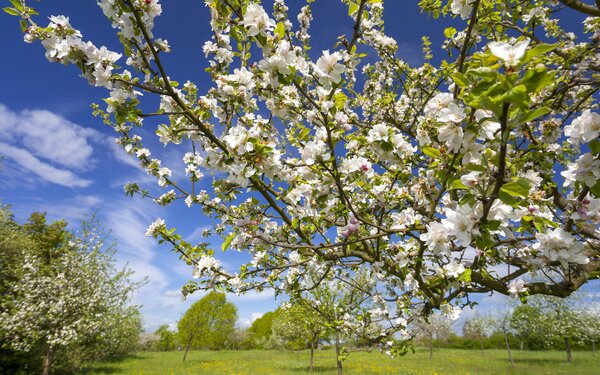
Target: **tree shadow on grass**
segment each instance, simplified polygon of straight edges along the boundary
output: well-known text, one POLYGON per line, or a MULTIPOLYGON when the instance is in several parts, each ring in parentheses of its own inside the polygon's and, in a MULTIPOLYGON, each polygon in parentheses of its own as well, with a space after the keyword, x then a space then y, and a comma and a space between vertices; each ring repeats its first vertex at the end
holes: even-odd
POLYGON ((102 365, 104 366, 95 367, 92 369, 86 369, 81 373, 84 374, 91 374, 93 370, 93 374, 115 374, 119 373, 123 370, 109 365, 102 365))
POLYGON ((106 358, 101 361, 103 363, 100 365, 95 365, 92 363, 82 369, 82 374, 89 374, 93 372, 95 374, 115 374, 121 372, 122 369, 117 368, 119 367, 112 366, 109 364, 116 364, 126 360, 137 360, 144 359, 144 357, 136 354, 128 354, 126 355, 106 358))

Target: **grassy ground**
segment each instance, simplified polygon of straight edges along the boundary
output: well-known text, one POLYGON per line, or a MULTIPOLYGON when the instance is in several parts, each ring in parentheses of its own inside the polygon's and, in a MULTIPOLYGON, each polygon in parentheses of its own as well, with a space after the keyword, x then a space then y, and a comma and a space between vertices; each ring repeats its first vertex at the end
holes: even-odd
MULTIPOLYGON (((521 374, 533 375, 540 374, 600 374, 600 353, 597 357, 588 352, 573 352, 573 364, 566 363, 564 352, 541 352, 513 351, 515 366, 511 367, 507 360, 506 352, 501 350, 486 350, 483 358, 479 351, 455 350, 436 350, 430 362, 427 350, 421 349, 414 354, 392 359, 377 352, 368 353, 360 352, 352 353, 344 363, 344 374, 521 374)), ((223 351, 217 352, 195 351, 189 353, 186 362, 182 362, 183 352, 142 352, 118 361, 110 361, 91 364, 84 374, 170 375, 255 374, 297 374, 308 373, 309 351, 294 353, 282 351, 223 351)), ((334 350, 316 351, 315 362, 315 374, 336 374, 334 350)))

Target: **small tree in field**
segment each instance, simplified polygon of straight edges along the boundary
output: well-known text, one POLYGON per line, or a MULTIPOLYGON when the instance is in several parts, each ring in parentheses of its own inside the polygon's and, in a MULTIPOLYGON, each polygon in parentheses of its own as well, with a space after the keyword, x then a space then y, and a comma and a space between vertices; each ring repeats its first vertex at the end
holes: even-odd
POLYGON ((0 297, 0 341, 3 347, 28 356, 29 370, 40 367, 43 375, 52 373, 55 362, 65 371, 78 366, 85 360, 103 358, 111 355, 122 354, 135 349, 141 330, 141 318, 136 307, 128 306, 132 293, 140 285, 130 280, 131 271, 127 269, 119 270, 115 268, 114 248, 105 246, 103 234, 93 222, 83 225, 80 234, 66 231, 66 223, 61 221, 48 224, 44 214, 32 214, 27 224, 20 226, 12 221, 10 214, 5 208, 0 213, 0 230, 9 232, 7 237, 0 235, 0 247, 8 251, 1 255, 3 293, 0 297), (43 352, 44 363, 41 367, 36 361, 38 352, 43 352), (13 243, 12 238, 21 238, 13 243))
MULTIPOLYGON (((268 11, 259 0, 204 0, 211 17, 211 38, 202 47, 209 61, 210 89, 201 92, 193 81, 173 82, 165 54, 173 51, 154 21, 163 12, 158 0, 99 0, 97 4, 114 28, 123 47, 114 52, 85 40, 74 21, 62 16, 51 16, 48 25, 38 25, 35 11, 23 0, 15 0, 5 11, 19 17, 26 42, 41 41, 49 61, 77 66, 88 83, 108 90, 104 106, 96 105, 93 112, 116 131, 118 143, 165 189, 156 195, 134 183, 126 186, 126 193, 152 197, 160 205, 184 203, 190 207, 198 206, 216 222, 214 233, 223 237, 222 248, 247 252, 252 259, 235 271, 225 269, 209 243, 191 244, 160 218, 150 225, 146 234, 169 244, 195 271, 184 293, 217 287, 239 293, 268 287, 292 296, 317 287, 324 279, 351 283, 358 267, 368 270, 376 287, 367 289, 367 297, 383 299, 388 304, 381 328, 370 331, 370 341, 385 342, 412 321, 440 309, 453 314, 470 304, 468 294, 496 292, 507 295, 551 295, 564 298, 600 274, 600 140, 600 115, 597 110, 600 9, 597 3, 566 0, 420 0, 419 5, 445 28, 443 46, 448 55, 434 57, 429 38, 423 37, 423 63, 413 66, 399 57, 399 43, 385 33, 383 0, 341 0, 347 8, 349 35, 340 35, 330 48, 311 57, 310 23, 328 21, 331 15, 313 14, 310 2, 292 15, 284 0, 276 0, 268 11), (143 126, 152 126, 164 146, 182 151, 186 177, 179 178, 161 157, 161 147, 150 149, 143 126), (558 18, 586 17, 582 24, 566 31, 558 18), (551 275, 542 281, 533 277, 539 274, 551 275)), ((336 317, 337 325, 352 324, 353 315, 336 317)))
POLYGON ((416 336, 427 341, 429 348, 429 355, 430 361, 433 357, 433 339, 442 340, 448 338, 453 331, 452 327, 453 323, 452 319, 449 318, 440 314, 435 314, 430 316, 429 316, 427 320, 421 319, 413 321, 413 329, 416 336))
POLYGON ((502 333, 507 351, 510 364, 514 366, 513 358, 509 340, 509 334, 513 334, 514 330, 511 324, 512 311, 507 310, 503 311, 493 319, 492 318, 491 324, 496 330, 502 333))
POLYGON ((329 331, 327 322, 321 314, 320 314, 304 300, 297 300, 283 308, 274 325, 274 331, 283 337, 289 338, 300 343, 303 349, 308 345, 310 349, 310 364, 309 368, 311 372, 314 370, 314 351, 319 341, 327 338, 329 331))
POLYGON ((227 301, 225 293, 219 293, 213 291, 192 305, 178 322, 178 332, 181 344, 186 347, 183 359, 185 361, 188 352, 191 347, 200 349, 204 348, 215 349, 222 349, 233 332, 237 318, 237 309, 234 304, 227 301))
POLYGON ((490 328, 490 321, 482 317, 477 313, 474 317, 469 319, 464 322, 462 331, 463 337, 470 338, 474 338, 479 341, 480 351, 482 356, 484 355, 483 344, 483 340, 488 337, 490 328))

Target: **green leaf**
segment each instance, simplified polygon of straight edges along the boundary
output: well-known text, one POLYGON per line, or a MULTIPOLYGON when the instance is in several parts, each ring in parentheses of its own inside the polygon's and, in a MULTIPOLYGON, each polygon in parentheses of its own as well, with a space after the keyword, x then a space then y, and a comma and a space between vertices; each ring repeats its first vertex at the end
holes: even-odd
POLYGON ((424 147, 422 150, 423 154, 424 154, 432 158, 439 158, 441 155, 440 151, 437 149, 430 147, 424 147))
POLYGON ((451 38, 456 34, 457 30, 453 27, 449 27, 444 30, 444 36, 447 38, 451 38))
POLYGON ((299 132, 298 137, 299 140, 304 140, 307 135, 308 135, 310 131, 308 128, 304 128, 299 132))
POLYGON ((501 97, 503 100, 508 102, 513 103, 521 107, 527 107, 529 104, 529 96, 527 92, 527 89, 525 85, 517 85, 507 92, 501 97))
POLYGON ((353 1, 352 0, 349 4, 348 9, 348 15, 350 15, 350 16, 357 12, 358 8, 358 4, 353 1))
POLYGON ((279 22, 278 22, 274 30, 274 34, 280 36, 278 37, 283 38, 285 34, 285 27, 283 22, 281 21, 279 22))
POLYGON ((222 251, 224 251, 228 248, 235 236, 235 234, 234 233, 230 233, 225 239, 222 245, 221 246, 222 251))
POLYGON ((590 191, 595 198, 599 198, 600 196, 600 179, 590 190, 590 191))
POLYGON ((558 43, 552 44, 540 43, 531 49, 527 51, 523 60, 521 62, 526 63, 530 61, 534 58, 542 54, 544 54, 553 50, 558 46, 558 43))
POLYGON ((505 192, 501 190, 498 196, 500 200, 504 203, 513 207, 514 207, 520 203, 521 201, 520 199, 516 198, 505 192))
POLYGON ((593 139, 589 144, 590 150, 591 150, 593 155, 596 155, 600 153, 600 141, 597 139, 593 139))
POLYGON ((468 189, 468 187, 462 183, 460 179, 456 179, 456 180, 452 182, 453 183, 449 186, 448 190, 463 189, 468 189))
POLYGON ((547 107, 539 107, 533 111, 529 112, 525 117, 521 119, 521 122, 524 123, 531 121, 537 118, 545 115, 551 112, 551 109, 547 107))
POLYGON ((528 93, 536 93, 540 91, 544 88, 554 83, 556 74, 555 72, 548 72, 547 67, 539 67, 541 68, 530 69, 526 71, 523 77, 520 81, 520 84, 526 85, 528 93))
POLYGON ((334 100, 335 106, 336 108, 342 110, 348 98, 345 93, 339 93, 334 96, 334 100))
POLYGON ((485 166, 476 164, 467 164, 465 167, 466 169, 471 171, 486 172, 487 170, 487 168, 485 166))
POLYGON ((3 11, 8 14, 11 15, 15 16, 19 16, 21 14, 15 9, 10 7, 7 7, 3 8, 3 11))
POLYGON ((24 10, 21 4, 18 0, 10 0, 11 3, 17 11, 22 12, 24 10))
POLYGON ((496 79, 499 75, 499 73, 495 70, 491 68, 487 67, 479 67, 481 68, 471 69, 466 72, 474 75, 488 80, 492 79, 496 79))
POLYGON ((452 80, 456 83, 455 84, 461 87, 464 87, 468 85, 469 83, 464 74, 458 72, 451 75, 452 80))
POLYGON ((531 188, 531 184, 528 180, 523 178, 520 178, 516 180, 505 184, 501 187, 500 191, 510 195, 514 197, 521 197, 526 198, 528 195, 531 188))

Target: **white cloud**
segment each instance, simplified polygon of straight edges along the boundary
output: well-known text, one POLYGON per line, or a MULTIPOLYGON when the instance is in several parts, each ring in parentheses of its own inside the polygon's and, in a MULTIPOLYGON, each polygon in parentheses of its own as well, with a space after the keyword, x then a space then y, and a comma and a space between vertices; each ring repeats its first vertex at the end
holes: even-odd
POLYGON ((239 318, 237 323, 239 327, 244 328, 251 326, 254 321, 260 318, 264 315, 264 313, 256 312, 252 313, 251 313, 249 317, 241 317, 239 318))
POLYGON ((47 110, 24 110, 18 113, 10 110, 4 105, 0 104, 0 139, 14 143, 19 143, 32 154, 36 156, 65 167, 80 170, 87 170, 91 168, 93 148, 90 141, 97 141, 102 138, 102 134, 94 129, 85 128, 47 110))
POLYGON ((93 181, 85 179, 79 177, 69 170, 57 168, 49 164, 42 161, 33 155, 27 150, 11 146, 0 141, 0 154, 9 158, 20 166, 30 171, 45 180, 56 184, 68 187, 88 187, 93 181))
POLYGON ((138 168, 137 162, 116 145, 112 138, 95 129, 79 125, 70 121, 62 116, 47 110, 35 109, 28 109, 17 112, 0 103, 0 154, 10 158, 15 164, 49 182, 69 187, 88 187, 93 181, 79 177, 75 172, 90 171, 98 162, 96 146, 101 146, 110 150, 109 154, 116 160, 126 165, 138 168))

